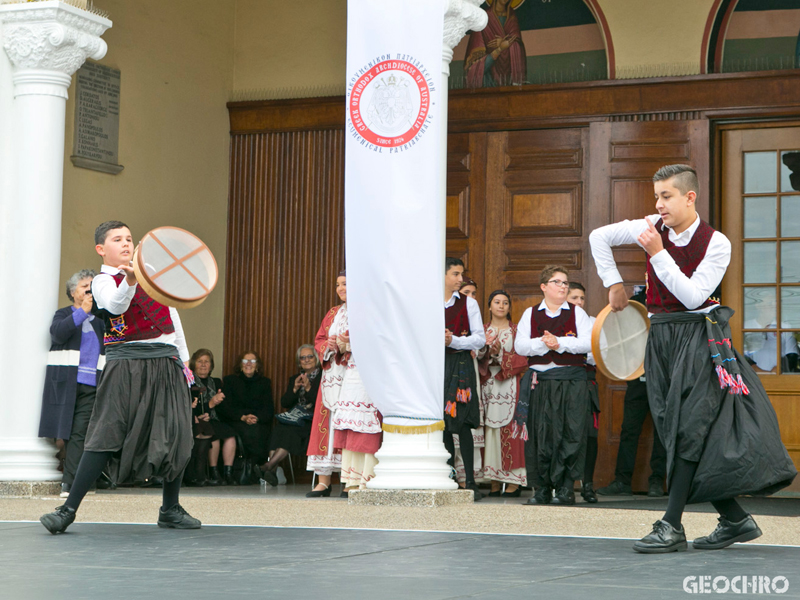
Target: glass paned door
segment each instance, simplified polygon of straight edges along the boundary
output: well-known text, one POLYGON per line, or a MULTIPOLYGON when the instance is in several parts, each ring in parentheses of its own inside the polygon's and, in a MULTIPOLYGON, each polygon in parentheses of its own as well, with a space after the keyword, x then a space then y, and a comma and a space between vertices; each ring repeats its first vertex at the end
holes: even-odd
POLYGON ((732 244, 741 243, 741 264, 730 266, 741 269, 741 291, 743 314, 743 350, 746 358, 759 373, 766 374, 799 374, 800 370, 798 363, 800 332, 800 149, 775 148, 771 150, 746 151, 742 152, 742 223, 740 240, 731 239, 732 244))

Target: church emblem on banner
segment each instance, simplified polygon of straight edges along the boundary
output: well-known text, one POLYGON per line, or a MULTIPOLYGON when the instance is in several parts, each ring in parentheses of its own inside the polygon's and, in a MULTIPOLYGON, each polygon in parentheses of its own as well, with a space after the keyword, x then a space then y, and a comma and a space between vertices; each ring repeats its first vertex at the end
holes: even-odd
POLYGON ((351 78, 348 101, 349 130, 351 135, 370 150, 382 152, 385 147, 390 153, 407 149, 414 145, 430 126, 433 87, 430 75, 424 67, 410 56, 400 55, 403 59, 373 61, 361 69, 351 78))

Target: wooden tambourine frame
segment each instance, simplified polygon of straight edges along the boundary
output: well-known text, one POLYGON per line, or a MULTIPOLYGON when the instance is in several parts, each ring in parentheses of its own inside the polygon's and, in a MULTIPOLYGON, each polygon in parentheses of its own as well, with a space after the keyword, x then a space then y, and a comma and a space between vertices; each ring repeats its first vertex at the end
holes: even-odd
POLYGON ((203 302, 214 288, 218 280, 218 268, 215 258, 206 245, 198 238, 184 229, 169 226, 155 229, 149 232, 144 236, 134 252, 133 267, 138 283, 149 296, 162 304, 176 308, 184 309, 196 307, 203 302), (205 291, 201 294, 193 297, 179 297, 167 292, 154 283, 154 279, 168 271, 176 268, 184 270, 205 291), (178 258, 158 237, 158 231, 173 230, 181 232, 197 240, 199 246, 184 256, 178 258), (145 265, 145 260, 140 250, 147 239, 155 241, 172 258, 173 262, 152 275, 148 274, 145 265), (211 262, 210 268, 213 276, 210 285, 206 285, 186 266, 185 262, 203 251, 207 249, 211 262))
MULTIPOLYGON (((593 327, 591 340, 592 354, 598 369, 601 373, 610 379, 616 381, 630 381, 641 377, 644 373, 644 356, 642 356, 642 361, 640 366, 631 374, 626 378, 622 378, 610 372, 603 361, 600 344, 601 332, 607 318, 612 313, 611 306, 607 305, 598 315, 593 327)), ((646 307, 640 303, 635 301, 629 301, 628 306, 642 315, 649 335, 650 323, 646 307)))

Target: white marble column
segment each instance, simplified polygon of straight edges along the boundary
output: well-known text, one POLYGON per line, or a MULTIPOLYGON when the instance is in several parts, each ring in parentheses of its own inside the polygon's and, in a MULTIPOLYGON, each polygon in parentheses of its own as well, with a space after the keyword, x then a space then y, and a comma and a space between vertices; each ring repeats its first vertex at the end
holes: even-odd
MULTIPOLYGON (((384 432, 382 448, 376 453, 379 463, 375 468, 376 477, 366 484, 369 489, 402 490, 455 490, 459 485, 449 477, 451 469, 447 462, 449 455, 443 444, 443 434, 440 430, 427 433, 413 434, 384 432)), ((442 213, 441 223, 446 222, 447 122, 449 64, 452 60, 455 47, 468 31, 482 31, 489 21, 486 12, 478 7, 484 0, 447 0, 444 21, 441 92, 440 97, 441 106, 436 135, 441 138, 441 151, 438 167, 441 173, 441 180, 439 209, 442 213)), ((442 249, 445 244, 445 230, 441 232, 442 249)))
POLYGON ((0 481, 36 482, 60 479, 52 445, 37 436, 48 348, 50 344, 49 327, 61 297, 63 284, 60 280, 61 223, 66 101, 72 75, 89 57, 99 61, 106 53, 107 45, 100 37, 112 24, 108 19, 58 0, 0 4, 3 54, 0 58, 0 189, 0 294, 7 300, 0 314, 0 363, 3 375, 0 387, 0 481))

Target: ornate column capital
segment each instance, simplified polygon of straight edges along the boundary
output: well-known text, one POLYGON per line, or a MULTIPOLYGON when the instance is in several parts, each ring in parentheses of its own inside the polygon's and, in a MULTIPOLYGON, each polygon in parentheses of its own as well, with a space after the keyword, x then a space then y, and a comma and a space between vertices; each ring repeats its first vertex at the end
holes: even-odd
POLYGON ((107 51, 107 43, 99 37, 113 24, 103 16, 76 7, 59 0, 0 4, 0 19, 2 23, 4 49, 14 67, 15 96, 34 94, 54 95, 66 98, 72 74, 89 58, 98 60, 104 57, 107 51))
POLYGON ((482 31, 488 23, 488 15, 479 7, 484 0, 447 0, 447 4, 444 17, 443 54, 443 72, 449 76, 449 64, 453 57, 453 50, 463 37, 467 31, 482 31))

